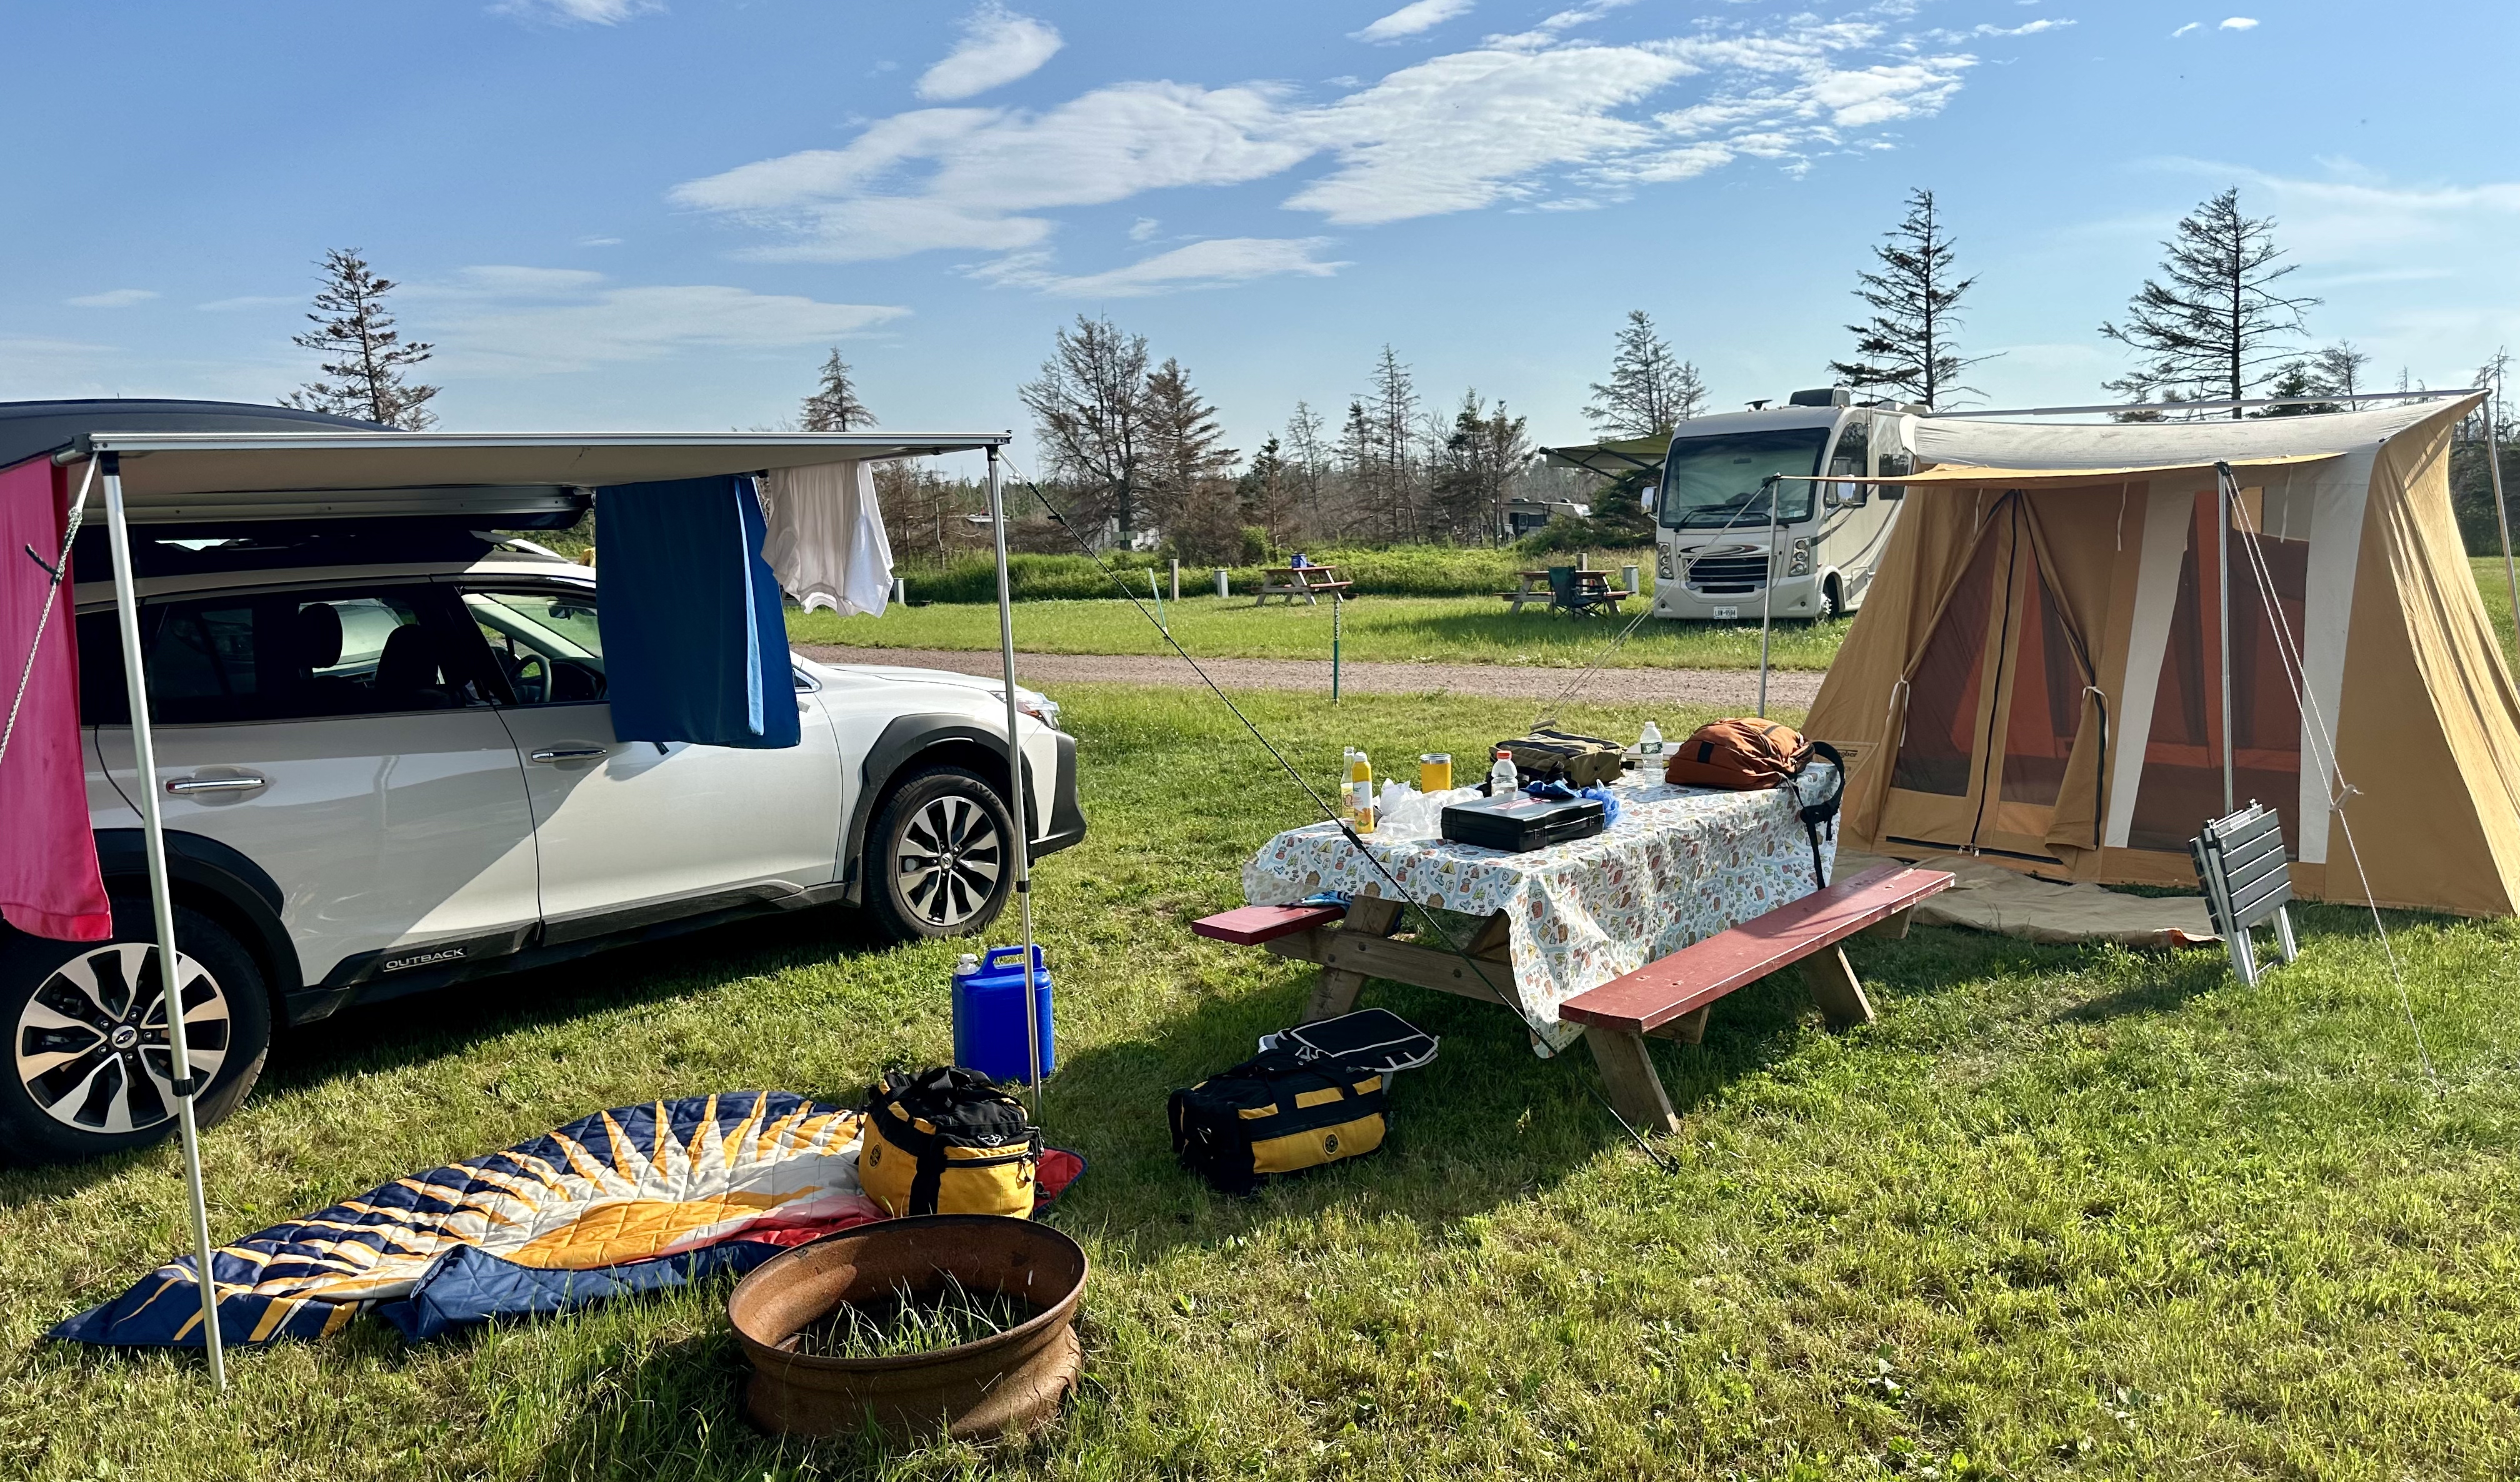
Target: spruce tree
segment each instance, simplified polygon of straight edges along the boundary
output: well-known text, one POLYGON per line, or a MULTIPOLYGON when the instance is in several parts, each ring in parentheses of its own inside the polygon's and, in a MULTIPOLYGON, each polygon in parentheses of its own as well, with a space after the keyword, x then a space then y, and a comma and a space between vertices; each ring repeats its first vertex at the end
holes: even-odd
POLYGON ((1860 273, 1856 296, 1873 311, 1866 323, 1846 326, 1856 337, 1856 359, 1830 363, 1830 369, 1850 388, 1888 390, 1931 410, 1941 409, 1954 395, 1975 391, 1958 380, 1968 368, 1991 357, 1962 357, 1958 350, 1960 301, 1978 279, 1958 277, 1955 244, 1944 234, 1931 191, 1916 188, 1909 194, 1907 214, 1873 249, 1879 270, 1860 273))
MULTIPOLYGON (((2302 313, 2321 300, 2278 293, 2274 286, 2294 269, 2274 242, 2272 217, 2251 218, 2241 212, 2233 187, 2211 199, 2179 222, 2175 237, 2166 243, 2161 279, 2148 279, 2131 301, 2124 323, 2103 323, 2099 333, 2137 352, 2140 362, 2124 377, 2105 382, 2106 388, 2140 401, 2242 400, 2275 375, 2288 343, 2306 332, 2302 313)), ((2228 415, 2242 418, 2236 406, 2228 415)))
POLYGON ((1148 510, 1186 559, 1202 561, 1239 557, 1240 525, 1234 489, 1224 479, 1238 455, 1225 445, 1215 410, 1195 389, 1178 359, 1169 358, 1147 376, 1144 393, 1144 483, 1148 510))
POLYGON ((1589 385, 1595 399, 1583 411, 1598 432, 1622 438, 1665 435, 1703 409, 1708 396, 1697 368, 1675 353, 1672 346, 1658 336, 1646 311, 1633 308, 1617 336, 1609 381, 1589 385))
POLYGON ((853 370, 843 359, 837 346, 833 346, 821 370, 818 389, 802 401, 800 421, 803 430, 813 432, 841 432, 877 425, 877 419, 859 397, 853 370))
POLYGON ((407 372, 429 359, 434 346, 427 342, 404 342, 383 300, 396 284, 376 275, 357 248, 328 250, 320 264, 322 283, 307 318, 315 329, 292 337, 293 344, 338 358, 319 362, 321 377, 281 397, 283 405, 366 420, 406 430, 424 430, 437 421, 427 405, 441 387, 409 381, 407 372))

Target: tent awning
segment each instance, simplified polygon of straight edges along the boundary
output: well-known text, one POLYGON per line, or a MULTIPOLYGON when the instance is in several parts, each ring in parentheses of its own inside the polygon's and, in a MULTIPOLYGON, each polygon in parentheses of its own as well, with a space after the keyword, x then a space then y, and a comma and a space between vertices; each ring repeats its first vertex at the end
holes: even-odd
MULTIPOLYGON (((1958 464, 1941 466, 1920 472, 1868 481, 1915 487, 1952 486, 2013 489, 2098 485, 2188 475, 2210 478, 2215 471, 2215 463, 2182 462, 2107 468, 2067 468, 2022 469, 1958 464)), ((2228 460, 2235 477, 2254 471, 2285 469, 2319 463, 2343 456, 2342 452, 2312 452, 2228 460)), ((1848 481, 1823 477, 1822 481, 1848 481)))
POLYGON ((693 478, 861 460, 882 460, 989 449, 1012 441, 1012 433, 785 432, 672 433, 228 432, 97 432, 83 436, 56 459, 72 464, 102 453, 117 454, 130 521, 152 523, 452 515, 482 516, 545 513, 565 507, 579 488, 693 478))

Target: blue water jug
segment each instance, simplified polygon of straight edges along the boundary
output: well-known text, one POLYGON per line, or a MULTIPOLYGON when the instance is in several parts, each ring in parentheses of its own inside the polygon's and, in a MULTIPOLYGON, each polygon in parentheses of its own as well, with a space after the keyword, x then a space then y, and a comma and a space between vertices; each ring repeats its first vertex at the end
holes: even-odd
MULTIPOLYGON (((1022 947, 987 948, 984 959, 966 954, 954 972, 952 991, 952 1011, 955 1063, 1006 1082, 1027 1081, 1032 1072, 1026 1049, 1022 947)), ((1037 1014, 1040 1069, 1045 1077, 1055 1068, 1052 981, 1040 947, 1033 948, 1033 983, 1037 1014)))

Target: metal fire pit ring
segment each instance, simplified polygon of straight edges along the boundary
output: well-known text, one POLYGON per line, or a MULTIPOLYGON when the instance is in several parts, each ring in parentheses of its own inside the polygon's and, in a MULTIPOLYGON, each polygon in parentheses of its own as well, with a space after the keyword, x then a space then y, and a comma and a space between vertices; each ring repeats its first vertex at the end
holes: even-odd
POLYGON ((976 1438, 1037 1425, 1054 1415, 1077 1377, 1082 1354, 1073 1326, 1088 1273, 1087 1255, 1066 1234, 1027 1220, 984 1215, 932 1215, 895 1219, 862 1227, 782 1253, 744 1277, 729 1297, 729 1318, 752 1369, 745 1392, 746 1415, 766 1430, 823 1437, 855 1431, 869 1420, 897 1439, 976 1438), (906 1285, 916 1295, 938 1290, 949 1275, 971 1291, 996 1291, 1021 1299, 1042 1310, 1012 1329, 976 1341, 911 1355, 878 1358, 829 1358, 801 1354, 792 1347, 797 1333, 846 1302, 879 1299, 906 1285))

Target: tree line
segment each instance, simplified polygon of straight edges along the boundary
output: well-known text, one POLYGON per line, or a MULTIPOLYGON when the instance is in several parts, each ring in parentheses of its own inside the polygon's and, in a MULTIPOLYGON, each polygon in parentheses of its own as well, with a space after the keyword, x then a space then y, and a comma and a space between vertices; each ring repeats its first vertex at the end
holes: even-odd
MULTIPOLYGON (((1040 492, 1093 545, 1170 550, 1189 562, 1251 561, 1310 542, 1491 544, 1513 538, 1517 512, 1565 511, 1600 492, 1586 537, 1611 545, 1650 541, 1650 530, 1624 485, 1609 489, 1539 463, 1524 418, 1469 387, 1456 402, 1431 403, 1388 343, 1333 417, 1300 399, 1283 425, 1247 452, 1228 445, 1218 412, 1176 355, 1156 361, 1148 339, 1098 314, 1055 330, 1050 354, 1017 393, 1033 422, 1040 492)), ((2307 317, 2322 300, 2286 291, 2291 273, 2272 217, 2246 214, 2235 186, 2213 196, 2178 221, 2158 268, 2096 333, 2129 354, 2127 371, 2101 384, 2122 401, 2121 420, 2276 416, 2344 410, 2372 392, 2369 356, 2345 340, 2310 347, 2307 317), (2252 409, 2224 404, 2268 397, 2290 401, 2252 409)), ((1915 189, 1857 278, 1851 354, 1826 363, 1831 383, 1928 411, 1952 410, 1985 396, 1966 378, 1997 355, 1965 353, 1966 304, 1981 276, 1965 272, 1931 190, 1915 189)), ((394 285, 348 247, 325 254, 307 330, 292 341, 319 354, 319 375, 282 398, 285 403, 414 429, 433 426, 436 387, 415 378, 434 346, 403 339, 385 301, 394 285)), ((1583 414, 1600 439, 1663 438, 1713 405, 1703 373, 1664 337, 1645 309, 1632 309, 1613 336, 1606 380, 1591 383, 1583 414)), ((974 484, 888 466, 880 487, 899 557, 947 561, 986 538, 966 519, 982 502, 974 484)), ((844 430, 876 425, 853 370, 834 346, 797 415, 804 430, 844 430)), ((2453 471, 2464 529, 2493 519, 2481 451, 2453 471)), ((1020 532, 1022 545, 1065 548, 1069 537, 1036 516, 1020 532)), ((2506 418, 2495 418, 2498 455, 2520 456, 2506 418)), ((2470 383, 2498 383, 2499 355, 2470 383)), ((2482 418, 2466 440, 2482 445, 2482 418)))

